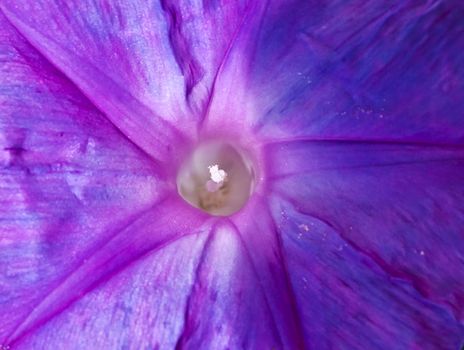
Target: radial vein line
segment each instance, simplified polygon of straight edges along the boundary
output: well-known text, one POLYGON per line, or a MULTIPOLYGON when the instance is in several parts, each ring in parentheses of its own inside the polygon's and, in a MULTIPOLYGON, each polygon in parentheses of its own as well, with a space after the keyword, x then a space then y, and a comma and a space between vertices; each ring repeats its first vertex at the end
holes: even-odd
POLYGON ((190 318, 190 312, 192 307, 195 290, 195 288, 200 277, 201 270, 204 264, 208 250, 212 243, 213 238, 215 229, 215 225, 213 225, 208 233, 208 236, 203 246, 202 250, 195 272, 195 278, 189 293, 186 304, 185 308, 184 317, 184 323, 183 328, 178 338, 175 348, 177 350, 182 350, 185 342, 188 338, 190 336, 189 332, 190 318))
POLYGON ((198 124, 198 128, 201 129, 208 117, 211 105, 214 98, 215 87, 223 68, 229 57, 233 47, 251 11, 251 5, 248 6, 242 19, 232 37, 222 58, 214 76, 213 80, 208 97, 206 106, 203 113, 201 118, 198 124))

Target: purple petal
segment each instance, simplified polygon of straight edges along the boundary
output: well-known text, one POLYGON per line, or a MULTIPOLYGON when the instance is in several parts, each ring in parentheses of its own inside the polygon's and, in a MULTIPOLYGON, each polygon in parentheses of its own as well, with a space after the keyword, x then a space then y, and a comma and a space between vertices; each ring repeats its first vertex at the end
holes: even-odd
POLYGON ((295 301, 289 278, 281 240, 276 226, 266 204, 267 199, 256 194, 251 200, 246 210, 238 213, 232 220, 243 243, 246 254, 255 273, 256 283, 256 288, 261 290, 274 322, 275 332, 279 337, 281 343, 275 347, 286 349, 305 349, 305 341, 302 330, 302 325, 305 321, 301 317, 295 301))
POLYGON ((0 335, 0 343, 34 347, 82 347, 134 347, 231 348, 374 348, 384 346, 415 349, 456 348, 463 334, 464 302, 463 211, 462 148, 433 145, 437 143, 457 144, 463 141, 462 117, 462 65, 457 58, 462 43, 462 9, 450 3, 398 4, 387 2, 332 2, 322 5, 274 2, 267 7, 260 2, 238 5, 165 1, 159 3, 82 1, 65 4, 39 0, 31 4, 7 0, 1 6, 9 22, 0 16, 2 65, 0 88, 2 99, 2 164, 0 198, 6 198, 7 210, 2 216, 0 264, 8 267, 0 276, 0 335), (205 134, 235 133, 249 143, 252 126, 265 139, 377 139, 378 143, 270 143, 263 154, 268 160, 269 189, 281 200, 272 204, 275 226, 263 199, 256 195, 247 208, 206 235, 205 217, 164 192, 173 186, 162 177, 174 170, 176 164, 153 164, 134 144, 155 159, 174 163, 200 126, 205 134), (303 237, 313 226, 318 237, 303 237), (178 239, 184 234, 199 232, 194 238, 178 239))
POLYGON ((15 0, 2 5, 6 15, 19 31, 46 57, 83 91, 95 105, 99 107, 117 127, 147 153, 158 159, 171 161, 177 157, 181 148, 187 141, 184 137, 193 139, 197 121, 203 118, 218 69, 222 64, 246 6, 236 3, 219 4, 161 1, 118 1, 99 3, 91 1, 80 1, 62 5, 52 1, 43 0, 28 4, 18 4, 15 0), (179 129, 186 135, 178 134, 179 129), (175 149, 170 148, 175 143, 175 149))
MULTIPOLYGON (((195 349, 238 348, 293 348, 300 340, 295 339, 294 319, 289 318, 287 289, 280 268, 280 262, 266 261, 259 251, 250 252, 231 223, 220 223, 206 239, 205 230, 200 234, 178 240, 166 247, 126 267, 119 274, 89 290, 84 289, 78 301, 55 316, 41 328, 22 337, 15 345, 26 348, 50 346, 59 348, 70 342, 70 349, 86 347, 105 348, 123 347, 125 343, 132 348, 175 348, 195 349), (103 329, 107 330, 95 340, 93 334, 98 333, 103 329), (261 269, 256 263, 271 265, 266 269, 261 269)), ((145 222, 131 230, 138 233, 145 222)), ((128 253, 123 245, 121 252, 128 253)), ((158 220, 159 215, 150 215, 158 220)), ((266 242, 266 232, 262 238, 266 242)), ((112 260, 104 259, 113 265, 112 260)), ((95 266, 90 262, 93 272, 95 266)), ((270 228, 269 233, 275 234, 270 228)))
POLYGON ((200 122, 204 117, 211 99, 215 83, 223 65, 227 60, 230 51, 241 28, 244 15, 250 12, 253 3, 249 1, 233 1, 221 0, 217 1, 163 0, 161 2, 169 29, 169 38, 173 54, 184 77, 185 95, 191 111, 200 122))
POLYGON ((266 11, 266 3, 258 1, 250 3, 242 17, 236 30, 228 45, 228 49, 217 72, 217 76, 214 81, 212 93, 204 117, 201 122, 202 133, 207 136, 212 135, 217 137, 223 134, 227 137, 238 138, 247 143, 257 143, 256 135, 251 134, 253 124, 262 114, 262 109, 256 108, 256 97, 252 93, 249 76, 254 66, 250 55, 255 49, 255 43, 258 38, 260 26, 263 17, 266 11))
POLYGON ((48 285, 41 283, 41 287, 46 288, 47 293, 40 299, 22 307, 27 313, 18 324, 14 325, 13 331, 7 335, 6 343, 10 345, 22 340, 24 336, 40 327, 45 322, 57 316, 72 303, 107 279, 111 278, 133 262, 148 253, 163 248, 185 234, 195 233, 204 223, 205 219, 190 207, 181 202, 176 198, 162 201, 156 204, 154 208, 147 210, 127 224, 113 231, 105 242, 101 242, 90 251, 78 262, 68 267, 66 275, 48 285), (176 219, 177 215, 183 220, 176 219))
POLYGON ((180 105, 167 97, 175 94, 182 79, 175 79, 179 74, 172 70, 167 55, 163 55, 163 40, 157 37, 163 34, 162 28, 151 28, 159 22, 148 20, 147 15, 136 11, 124 11, 120 8, 108 8, 108 15, 104 15, 105 9, 99 10, 86 2, 73 2, 70 8, 50 1, 43 1, 21 7, 14 1, 14 6, 3 5, 3 11, 10 22, 32 46, 69 79, 88 97, 91 102, 101 110, 114 125, 148 154, 160 160, 172 159, 170 141, 180 143, 182 137, 174 127, 157 114, 155 109, 149 109, 142 95, 148 93, 138 90, 138 80, 150 78, 138 75, 133 71, 149 64, 137 54, 145 48, 147 41, 151 40, 159 52, 158 56, 152 55, 163 63, 166 69, 161 71, 164 90, 149 95, 157 97, 152 103, 157 104, 164 113, 163 105, 175 106, 180 105), (139 22, 151 22, 145 28, 146 32, 133 36, 130 27, 143 28, 139 22), (112 24, 117 23, 127 29, 119 31, 114 36, 110 30, 112 24), (129 36, 133 40, 125 42, 117 35, 129 36), (118 18, 118 12, 124 17, 118 18), (138 21, 137 26, 132 22, 138 21), (134 54, 128 55, 129 50, 134 54))
POLYGON ((462 52, 464 46, 463 23, 464 9, 459 1, 440 2, 434 1, 418 2, 411 1, 401 2, 356 0, 350 2, 336 0, 323 2, 294 1, 284 7, 278 2, 268 8, 261 32, 249 84, 251 94, 255 96, 256 104, 255 108, 263 113, 255 126, 265 138, 362 139, 417 141, 455 143, 464 141, 464 105, 462 101, 464 94, 462 52))
POLYGON ((151 253, 127 266, 117 275, 103 282, 96 288, 84 294, 78 301, 35 332, 22 339, 17 348, 30 349, 54 348, 59 349, 174 349, 178 338, 182 332, 184 321, 184 315, 188 297, 195 279, 195 270, 207 235, 201 234, 182 238, 165 248, 151 253))
POLYGON ((350 248, 366 258, 385 274, 411 288, 424 300, 428 299, 453 316, 456 322, 464 321, 464 240, 462 228, 464 224, 464 180, 462 175, 464 168, 464 151, 461 147, 385 144, 333 142, 307 142, 280 144, 269 147, 268 152, 273 155, 273 182, 272 191, 292 203, 296 212, 324 224, 326 228, 339 236, 338 240, 347 244, 350 248))
POLYGON ((1 110, 0 196, 2 203, 0 239, 0 265, 4 267, 0 273, 0 344, 8 344, 15 341, 53 315, 95 284, 148 250, 153 249, 179 233, 188 233, 185 223, 191 231, 204 221, 195 211, 192 220, 191 209, 182 204, 173 204, 177 212, 183 215, 183 224, 173 220, 168 200, 159 208, 150 210, 165 194, 168 187, 158 175, 159 169, 130 142, 119 133, 67 79, 48 64, 0 16, 2 68, 0 76, 1 110), (163 217, 167 217, 172 228, 163 227, 163 217), (143 218, 135 222, 136 232, 131 224, 143 213, 149 211, 143 218))
MULTIPOLYGON (((173 108, 183 103, 183 79, 169 43, 169 30, 164 12, 159 2, 151 1, 88 1, 70 2, 65 4, 48 0, 40 0, 33 3, 6 1, 1 5, 9 17, 23 27, 27 38, 35 41, 38 49, 42 51, 55 62, 72 75, 78 75, 83 81, 91 81, 98 85, 98 77, 87 76, 93 73, 90 69, 97 72, 147 106, 166 117, 180 117, 173 108), (59 54, 63 54, 68 57, 55 57, 59 54), (48 42, 38 42, 41 38, 48 42), (68 65, 76 62, 76 66, 68 65)), ((108 96, 113 91, 107 91, 108 96)))
MULTIPOLYGON (((432 302, 418 290, 408 280, 391 274, 382 267, 372 255, 360 250, 329 224, 313 216, 300 213, 293 207, 279 200, 274 206, 274 214, 281 230, 292 283, 294 288, 300 311, 304 320, 304 329, 308 348, 321 349, 405 349, 416 350, 459 349, 464 335, 464 326, 456 320, 446 307, 432 302)), ((423 260, 434 258, 426 255, 423 260)))
POLYGON ((190 295, 186 309, 184 329, 177 343, 178 348, 187 349, 229 349, 248 348, 255 349, 281 347, 282 341, 279 337, 278 326, 266 300, 265 291, 262 286, 257 272, 251 264, 244 246, 233 226, 225 222, 217 226, 210 236, 204 250, 196 272, 196 281, 190 295))

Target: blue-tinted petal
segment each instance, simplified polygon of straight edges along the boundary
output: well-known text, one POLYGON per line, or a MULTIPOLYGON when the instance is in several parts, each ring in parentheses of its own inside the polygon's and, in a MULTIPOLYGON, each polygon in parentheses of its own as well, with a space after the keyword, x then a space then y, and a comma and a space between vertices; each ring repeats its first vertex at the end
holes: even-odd
POLYGON ((254 95, 258 110, 263 113, 256 126, 260 134, 269 138, 356 139, 427 141, 455 143, 464 141, 464 105, 462 97, 464 93, 464 65, 461 54, 464 43, 463 28, 464 9, 459 1, 440 2, 436 1, 421 2, 411 1, 393 3, 389 1, 334 1, 324 2, 295 1, 282 6, 281 2, 271 2, 263 22, 249 80, 250 94, 254 95))
POLYGON ((402 281, 416 290, 421 297, 438 305, 454 317, 456 322, 464 320, 464 244, 462 228, 464 224, 464 179, 462 175, 464 168, 464 150, 459 147, 428 146, 422 145, 374 144, 333 142, 301 142, 276 145, 267 150, 273 155, 272 170, 275 174, 272 189, 279 197, 291 202, 297 212, 324 223, 344 241, 360 254, 370 258, 386 275, 402 281))
POLYGON ((189 111, 199 123, 207 112, 208 105, 212 96, 216 79, 226 60, 238 34, 242 28, 244 16, 248 13, 253 6, 253 2, 246 0, 235 1, 219 0, 204 1, 200 0, 161 0, 169 30, 169 39, 174 57, 184 77, 185 97, 190 109, 189 111))
POLYGON ((223 134, 239 139, 246 143, 259 141, 252 132, 252 128, 255 122, 262 114, 263 109, 258 108, 256 101, 257 96, 254 95, 250 79, 250 73, 253 69, 254 65, 252 58, 263 17, 266 12, 266 3, 261 1, 255 1, 250 3, 242 17, 234 34, 230 41, 226 52, 217 71, 217 75, 212 86, 211 96, 204 115, 200 122, 201 134, 217 137, 223 134))
MULTIPOLYGON (((20 308, 23 314, 18 323, 14 324, 11 332, 7 334, 3 342, 12 345, 22 341, 29 332, 36 331, 44 323, 58 315, 84 294, 90 291, 104 281, 116 275, 131 263, 148 253, 165 247, 183 235, 194 233, 201 228, 205 220, 203 216, 175 198, 161 201, 152 208, 135 217, 130 223, 120 227, 106 235, 106 240, 97 244, 87 251, 85 255, 67 268, 64 275, 51 276, 51 283, 36 282, 34 286, 40 287, 43 291, 42 297, 34 299, 20 308)), ((9 297, 17 291, 14 285, 5 290, 9 292, 9 297)), ((43 272, 38 272, 40 278, 43 272)))
POLYGON ((149 254, 131 264, 126 265, 118 275, 103 281, 94 289, 83 294, 79 300, 47 323, 41 328, 29 334, 18 343, 15 349, 46 349, 50 348, 75 350, 80 349, 99 349, 103 350, 124 349, 174 349, 184 326, 184 317, 189 295, 194 283, 196 267, 200 258, 206 235, 204 233, 186 237, 178 240, 167 247, 149 254))
POLYGON ((101 3, 90 1, 73 2, 63 6, 53 1, 44 0, 28 4, 18 4, 14 1, 4 3, 3 8, 6 15, 22 34, 44 55, 73 81, 107 116, 118 128, 149 154, 159 159, 171 161, 177 157, 186 139, 193 138, 196 130, 196 122, 203 118, 211 93, 211 88, 247 7, 246 2, 223 3, 196 1, 190 3, 166 1, 116 1, 101 3))
POLYGON ((281 339, 278 329, 279 325, 275 318, 267 300, 266 291, 263 287, 259 270, 255 269, 250 261, 243 243, 235 228, 230 223, 220 223, 214 230, 209 237, 196 272, 196 281, 190 295, 186 310, 184 328, 177 344, 180 349, 236 349, 243 348, 256 349, 281 348, 288 339, 281 339))
POLYGON ((303 321, 295 301, 293 291, 290 284, 285 258, 282 249, 282 244, 277 227, 266 204, 269 198, 255 194, 245 209, 232 218, 245 247, 245 251, 256 274, 257 286, 264 292, 262 297, 266 302, 275 324, 276 332, 280 339, 280 346, 284 349, 296 349, 305 348, 305 339, 302 332, 303 321))
MULTIPOLYGON (((274 216, 280 228, 290 276, 303 322, 308 348, 321 349, 384 349, 413 350, 458 349, 464 339, 464 327, 447 308, 431 301, 408 280, 391 274, 378 264, 377 258, 359 249, 344 238, 343 234, 329 224, 313 216, 299 213, 297 209, 283 201, 274 202, 274 216)), ((428 255, 421 257, 425 261, 434 257, 428 255)))
MULTIPOLYGON (((66 6, 49 1, 21 5, 15 4, 2 4, 2 8, 9 21, 31 45, 71 81, 124 134, 148 154, 159 160, 172 159, 170 142, 180 142, 183 138, 176 129, 165 120, 156 109, 147 107, 147 102, 142 96, 146 94, 156 100, 151 102, 164 112, 165 105, 175 108, 182 105, 173 98, 182 86, 181 76, 176 70, 175 62, 164 52, 170 50, 169 45, 163 38, 166 30, 163 24, 148 17, 149 7, 134 6, 131 11, 126 11, 118 6, 109 6, 108 11, 86 2, 73 2, 66 6), (151 87, 151 94, 147 91, 139 91, 139 82, 153 81, 137 72, 146 66, 150 68, 150 74, 158 73, 157 86, 151 87), (158 54, 150 58, 137 53, 155 48, 158 54), (142 33, 132 33, 133 21, 138 21, 136 28, 142 29, 142 33), (126 28, 112 32, 115 26, 126 28), (151 40, 152 46, 148 45, 151 40)), ((182 116, 181 111, 175 116, 182 116)))
MULTIPOLYGON (((0 199, 2 209, 0 213, 0 304, 0 344, 10 343, 43 320, 42 310, 49 315, 56 312, 79 294, 80 288, 88 288, 92 282, 84 277, 96 278, 105 276, 104 268, 99 274, 81 274, 83 281, 74 281, 71 288, 55 299, 50 296, 72 272, 86 266, 85 262, 91 253, 105 245, 114 234, 130 223, 142 212, 149 209, 163 196, 167 188, 153 162, 117 131, 69 81, 52 67, 7 24, 4 17, 0 16, 1 71, 0 76, 0 199)), ((132 253, 141 253, 132 245, 126 244, 132 253)), ((123 263, 116 258, 114 267, 123 263)), ((132 259, 128 254, 125 261, 132 259)))

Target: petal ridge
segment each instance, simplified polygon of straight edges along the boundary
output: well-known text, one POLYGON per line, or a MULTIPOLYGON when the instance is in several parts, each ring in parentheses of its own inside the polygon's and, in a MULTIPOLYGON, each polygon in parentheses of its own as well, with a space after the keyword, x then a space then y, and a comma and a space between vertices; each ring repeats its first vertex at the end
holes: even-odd
POLYGON ((190 52, 189 44, 185 37, 182 34, 182 21, 175 5, 168 0, 160 0, 162 8, 165 14, 167 23, 169 24, 169 40, 177 64, 184 77, 184 82, 186 99, 190 102, 192 90, 203 78, 205 74, 204 69, 190 52))
POLYGON ((158 160, 165 161, 176 157, 170 145, 175 139, 179 144, 180 148, 186 140, 185 136, 174 126, 155 114, 129 91, 118 84, 101 70, 83 57, 69 51, 57 43, 52 39, 32 28, 5 8, 1 7, 3 13, 14 28, 43 56, 72 82, 121 132, 125 136, 132 142, 137 144, 145 153, 158 160), (136 116, 147 116, 157 121, 151 125, 156 127, 156 131, 151 128, 146 128, 136 116), (110 90, 112 94, 105 93, 105 90, 110 90), (87 71, 84 75, 81 71, 87 71))
POLYGON ((41 326, 70 306, 79 298, 98 287, 102 283, 120 272, 137 260, 149 253, 161 249, 187 234, 178 232, 182 229, 197 227, 203 223, 203 218, 198 219, 191 209, 185 207, 182 225, 177 226, 177 220, 171 220, 172 213, 180 207, 170 196, 165 196, 156 204, 137 215, 132 222, 117 230, 112 238, 95 247, 90 255, 81 260, 70 274, 58 283, 29 313, 6 338, 6 344, 14 344, 35 328, 41 326), (149 228, 156 227, 155 234, 149 228), (160 222, 163 230, 159 231, 160 222))

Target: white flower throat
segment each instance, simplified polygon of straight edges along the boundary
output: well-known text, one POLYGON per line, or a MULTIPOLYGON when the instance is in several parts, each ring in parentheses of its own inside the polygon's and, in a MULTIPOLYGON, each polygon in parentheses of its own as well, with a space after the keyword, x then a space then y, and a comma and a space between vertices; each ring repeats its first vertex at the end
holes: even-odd
POLYGON ((212 215, 221 216, 228 216, 240 210, 247 202, 253 190, 254 182, 254 171, 251 163, 247 157, 235 147, 228 143, 216 141, 202 144, 195 149, 179 170, 177 177, 177 186, 179 194, 190 204, 212 215))

